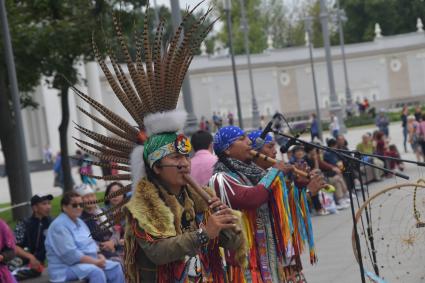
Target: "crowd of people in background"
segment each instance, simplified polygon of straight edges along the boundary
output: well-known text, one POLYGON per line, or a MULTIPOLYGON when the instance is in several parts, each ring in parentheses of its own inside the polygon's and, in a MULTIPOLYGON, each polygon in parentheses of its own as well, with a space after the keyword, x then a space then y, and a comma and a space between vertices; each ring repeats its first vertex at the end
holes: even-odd
MULTIPOLYGON (((349 207, 348 186, 360 189, 360 176, 363 183, 367 183, 380 181, 384 178, 392 177, 392 173, 385 173, 381 170, 363 165, 354 180, 350 180, 344 176, 344 170, 348 164, 334 153, 301 146, 290 146, 285 149, 287 139, 276 136, 276 143, 283 151, 281 158, 297 166, 320 169, 330 185, 328 190, 324 190, 312 199, 312 209, 319 215, 327 215, 349 207)), ((340 123, 337 116, 330 114, 329 125, 329 133, 331 137, 321 143, 319 129, 319 121, 314 113, 310 116, 309 125, 311 141, 339 150, 350 150, 357 151, 360 155, 362 160, 390 170, 404 170, 403 162, 388 159, 385 157, 402 158, 396 143, 392 143, 389 129, 390 123, 389 117, 383 108, 375 115, 375 109, 371 107, 367 98, 362 101, 356 100, 359 115, 371 115, 375 122, 376 130, 372 132, 365 132, 360 143, 356 144, 349 144, 341 132, 340 123)), ((416 107, 414 113, 410 113, 406 105, 401 112, 401 118, 403 134, 403 148, 406 153, 412 150, 415 154, 418 161, 425 160, 423 152, 425 152, 425 117, 420 106, 416 107)), ((201 121, 200 131, 213 132, 224 126, 224 117, 218 112, 213 113, 213 128, 206 129, 202 126, 206 121, 204 117, 201 121)), ((264 128, 265 124, 264 116, 262 116, 262 125, 260 129, 264 128)), ((276 127, 276 120, 277 114, 273 117, 276 127)), ((233 120, 228 122, 230 126, 233 120)))

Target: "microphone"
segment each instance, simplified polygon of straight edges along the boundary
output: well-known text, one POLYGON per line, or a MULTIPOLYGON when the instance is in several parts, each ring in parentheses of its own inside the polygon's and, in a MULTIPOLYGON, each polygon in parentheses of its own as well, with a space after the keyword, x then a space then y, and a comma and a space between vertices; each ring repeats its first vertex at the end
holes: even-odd
POLYGON ((264 145, 265 141, 265 139, 268 133, 272 131, 273 121, 269 121, 269 122, 263 130, 260 136, 261 137, 256 138, 256 143, 258 146, 258 148, 260 148, 264 145))
POLYGON ((269 121, 269 122, 264 129, 260 136, 261 139, 264 140, 269 132, 272 131, 273 121, 269 121))
POLYGON ((281 146, 280 149, 280 151, 283 155, 283 153, 287 153, 289 149, 292 145, 296 145, 297 143, 296 139, 297 139, 309 129, 310 128, 304 128, 304 129, 300 131, 300 132, 296 134, 291 138, 290 137, 286 144, 281 146))
POLYGON ((287 153, 289 149, 292 145, 296 145, 297 143, 296 138, 298 138, 297 134, 294 138, 291 138, 287 141, 288 142, 280 147, 280 151, 283 155, 283 153, 287 153))

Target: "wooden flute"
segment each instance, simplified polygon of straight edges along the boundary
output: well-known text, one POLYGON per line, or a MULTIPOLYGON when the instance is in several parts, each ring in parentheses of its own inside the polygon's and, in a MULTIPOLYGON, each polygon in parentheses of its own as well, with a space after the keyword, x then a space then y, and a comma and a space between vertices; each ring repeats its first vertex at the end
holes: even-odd
MULTIPOLYGON (((261 159, 272 164, 275 164, 279 162, 278 160, 271 158, 265 155, 254 150, 251 150, 250 152, 253 157, 256 158, 261 159)), ((308 173, 299 169, 294 166, 293 165, 293 170, 295 174, 305 177, 309 177, 308 173)))
POLYGON ((185 179, 188 183, 208 204, 211 199, 211 196, 194 180, 193 179, 189 174, 185 174, 184 177, 185 179))
MULTIPOLYGON (((209 204, 210 199, 211 201, 211 196, 194 180, 193 179, 189 174, 186 174, 184 175, 185 179, 192 188, 209 204)), ((240 233, 241 231, 240 227, 236 226, 235 228, 234 226, 234 230, 236 233, 240 233)))

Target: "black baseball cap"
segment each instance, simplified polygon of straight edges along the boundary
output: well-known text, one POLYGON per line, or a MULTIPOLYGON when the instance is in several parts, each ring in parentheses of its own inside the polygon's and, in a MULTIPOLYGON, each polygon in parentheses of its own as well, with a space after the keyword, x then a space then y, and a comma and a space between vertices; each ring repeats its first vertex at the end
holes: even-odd
POLYGON ((40 196, 36 194, 37 195, 34 195, 31 199, 31 206, 35 205, 46 200, 52 201, 53 197, 51 194, 43 196, 40 197, 40 196))

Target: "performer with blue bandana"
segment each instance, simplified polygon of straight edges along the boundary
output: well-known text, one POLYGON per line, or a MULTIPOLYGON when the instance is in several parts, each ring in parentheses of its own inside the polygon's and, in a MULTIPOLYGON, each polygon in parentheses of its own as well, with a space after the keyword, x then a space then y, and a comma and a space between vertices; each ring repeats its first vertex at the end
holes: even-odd
MULTIPOLYGON (((210 186, 214 187, 218 196, 230 207, 242 211, 245 225, 245 232, 248 236, 248 244, 249 250, 248 255, 249 268, 243 269, 233 264, 231 256, 226 258, 233 277, 231 282, 243 282, 241 278, 248 282, 287 282, 288 277, 284 269, 290 262, 291 257, 294 253, 292 242, 290 212, 288 201, 288 196, 280 195, 283 191, 275 188, 287 186, 282 176, 290 175, 292 166, 286 165, 280 162, 270 167, 270 163, 262 168, 253 162, 251 152, 253 148, 259 150, 269 150, 272 158, 275 153, 272 136, 268 135, 262 143, 257 145, 257 139, 262 132, 251 133, 249 138, 241 128, 229 126, 219 130, 214 137, 214 148, 219 160, 215 167, 214 174, 210 181, 210 186), (283 232, 285 235, 276 235, 283 232), (274 216, 280 219, 273 219, 274 216)), ((312 190, 319 190, 317 186, 310 185, 312 190)))

